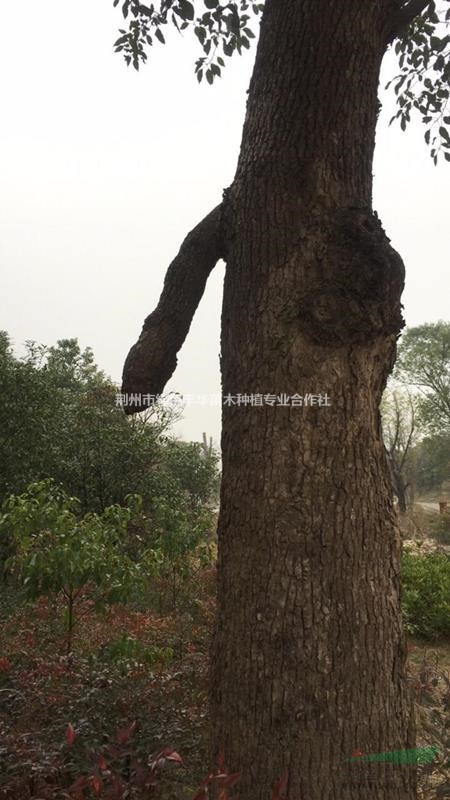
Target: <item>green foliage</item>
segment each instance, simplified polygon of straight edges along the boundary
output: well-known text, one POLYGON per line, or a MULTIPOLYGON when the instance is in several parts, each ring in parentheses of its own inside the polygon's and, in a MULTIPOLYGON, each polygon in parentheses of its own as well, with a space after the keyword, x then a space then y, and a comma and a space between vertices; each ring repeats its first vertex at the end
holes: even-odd
POLYGON ((426 638, 432 638, 440 636, 448 636, 450 632, 450 557, 442 553, 435 553, 419 556, 404 552, 402 562, 402 602, 404 614, 409 630, 413 633, 426 638))
MULTIPOLYGON (((250 24, 250 14, 259 16, 265 5, 251 0, 237 0, 233 2, 221 2, 217 0, 203 0, 202 4, 188 0, 160 0, 159 6, 142 4, 139 0, 125 0, 121 7, 123 16, 128 22, 128 29, 120 29, 120 35, 114 44, 115 52, 123 53, 127 65, 132 64, 136 70, 147 60, 147 50, 157 41, 165 45, 166 39, 162 29, 171 23, 179 33, 189 29, 197 38, 204 53, 195 63, 195 72, 199 82, 205 77, 208 83, 212 84, 225 65, 224 57, 231 57, 235 52, 242 53, 242 48, 250 48, 250 40, 256 36, 250 24)), ((403 131, 410 121, 412 111, 420 113, 426 126, 425 141, 430 147, 431 156, 436 164, 441 150, 446 160, 450 161, 450 115, 449 102, 450 80, 450 36, 448 29, 450 22, 449 0, 431 2, 424 13, 417 16, 396 41, 395 52, 399 58, 400 72, 385 87, 393 85, 399 107, 391 122, 398 120, 403 131)), ((121 0, 113 0, 113 5, 117 6, 121 0)))
POLYGON ((140 761, 131 742, 136 726, 136 720, 130 723, 117 729, 113 740, 104 744, 100 752, 93 754, 86 742, 79 749, 80 741, 74 728, 70 723, 66 729, 65 739, 69 750, 75 745, 75 750, 78 749, 78 759, 84 749, 84 767, 89 766, 87 773, 82 771, 69 788, 71 797, 83 799, 94 795, 109 800, 122 800, 133 797, 137 799, 160 793, 160 781, 162 769, 167 762, 179 765, 184 764, 181 756, 169 746, 140 761))
POLYGON ((46 356, 45 365, 55 389, 68 389, 81 391, 88 386, 102 385, 107 382, 104 373, 95 365, 92 349, 88 347, 82 352, 76 339, 64 339, 58 341, 57 346, 46 347, 32 342, 28 342, 29 351, 33 353, 36 349, 41 355, 41 359, 46 356))
POLYGON ((8 493, 22 491, 29 482, 45 476, 42 472, 42 463, 47 457, 56 403, 51 387, 44 372, 40 369, 42 353, 37 347, 29 346, 26 358, 21 360, 14 357, 8 335, 1 331, 0 336, 0 382, 2 389, 0 396, 0 499, 8 493))
POLYGON ((422 423, 430 432, 440 434, 446 431, 450 432, 450 322, 439 321, 407 329, 401 338, 394 376, 403 383, 415 387, 421 391, 418 400, 418 412, 422 423))
POLYGON ((159 473, 162 477, 166 484, 172 479, 175 485, 183 492, 188 493, 192 507, 211 503, 217 506, 219 486, 218 457, 212 448, 207 454, 200 443, 192 442, 185 442, 168 437, 163 440, 163 447, 159 464, 159 473))
POLYGON ((76 340, 63 341, 55 348, 50 348, 45 368, 59 404, 52 417, 51 436, 47 449, 45 476, 50 475, 65 486, 68 492, 80 498, 83 512, 90 510, 103 511, 108 505, 124 503, 125 495, 129 493, 145 494, 149 489, 150 466, 157 458, 158 438, 172 419, 163 405, 159 406, 153 414, 133 420, 127 419, 116 402, 117 389, 94 365, 90 349, 81 353, 76 340))
POLYGON ((185 562, 185 556, 194 550, 211 528, 211 516, 209 510, 201 507, 193 511, 183 501, 183 494, 174 494, 170 497, 160 497, 155 502, 155 511, 156 533, 155 540, 157 549, 161 552, 163 558, 172 564, 176 562, 185 562))
POLYGON ((183 442, 165 436, 161 443, 160 458, 153 482, 153 491, 141 520, 137 522, 141 545, 158 552, 158 581, 153 585, 158 587, 158 609, 180 607, 186 600, 184 590, 190 577, 196 569, 200 559, 203 563, 209 559, 202 551, 202 545, 206 551, 214 528, 214 514, 210 507, 217 503, 218 479, 217 456, 213 451, 205 456, 200 444, 183 442))
POLYGON ((425 438, 414 447, 415 477, 417 492, 444 491, 450 487, 450 435, 434 435, 425 438))
MULTIPOLYGON (((147 543, 157 551, 160 557, 158 565, 159 587, 159 611, 168 606, 173 610, 187 602, 182 589, 196 568, 196 550, 212 530, 212 515, 208 508, 200 506, 192 508, 186 493, 175 491, 172 495, 158 498, 155 502, 152 531, 147 543)), ((203 563, 208 559, 199 556, 203 563)))
POLYGON ((442 545, 450 545, 450 516, 449 512, 444 514, 440 514, 435 520, 430 523, 430 534, 442 545))
POLYGON ((131 670, 144 665, 152 667, 156 666, 161 668, 166 667, 171 663, 173 656, 173 649, 170 647, 162 647, 155 645, 149 645, 142 642, 137 638, 124 634, 120 639, 107 645, 103 650, 102 657, 109 659, 127 671, 131 670))
POLYGON ((400 73, 387 84, 386 89, 392 84, 397 98, 398 110, 390 121, 398 120, 402 129, 405 130, 413 112, 419 113, 427 127, 425 134, 425 141, 430 147, 430 155, 436 165, 441 150, 446 161, 450 161, 450 109, 449 105, 450 89, 450 36, 449 32, 450 20, 450 9, 446 0, 439 2, 431 2, 425 12, 414 19, 401 38, 396 41, 394 49, 399 58, 400 73))
POLYGON ((408 666, 410 689, 415 705, 418 738, 423 746, 423 752, 429 751, 431 756, 434 750, 435 756, 432 761, 419 767, 417 772, 419 796, 436 798, 448 796, 450 755, 449 721, 448 716, 450 693, 450 676, 445 663, 440 664, 440 656, 436 651, 424 649, 422 655, 416 646, 410 646, 411 654, 408 666))
MULTIPOLYGON (((79 513, 79 501, 67 495, 49 479, 29 486, 24 494, 7 498, 3 505, 0 521, 0 531, 9 535, 15 543, 16 553, 8 563, 24 588, 28 599, 33 600, 40 596, 59 597, 65 607, 65 620, 68 637, 67 648, 71 651, 72 633, 79 609, 88 610, 125 599, 144 577, 142 566, 132 561, 125 552, 127 529, 133 509, 114 506, 109 507, 100 515, 91 512, 81 517, 79 513)), ((148 570, 157 558, 155 553, 147 551, 143 562, 148 570)))
MULTIPOLYGON (((115 43, 115 52, 122 52, 128 66, 132 64, 136 70, 147 60, 147 50, 156 40, 165 45, 165 37, 161 29, 172 23, 178 32, 189 30, 196 36, 205 55, 196 60, 195 71, 199 82, 205 77, 208 83, 212 84, 215 78, 221 76, 221 68, 226 65, 220 53, 229 58, 236 52, 241 55, 243 48, 248 49, 255 34, 250 26, 250 12, 257 16, 263 11, 264 4, 250 0, 222 3, 217 0, 204 0, 202 9, 198 10, 199 2, 194 4, 187 0, 160 0, 159 8, 142 4, 139 0, 125 0, 122 5, 122 11, 124 18, 129 20, 128 30, 120 29, 120 36, 115 43)), ((113 6, 117 6, 121 0, 114 0, 113 6)))
POLYGON ((117 389, 96 366, 89 348, 82 352, 76 340, 62 340, 53 348, 28 342, 25 359, 15 359, 6 333, 0 336, 0 372, 4 390, 0 398, 0 433, 2 449, 0 461, 0 500, 6 497, 0 530, 0 570, 10 583, 13 562, 27 597, 50 593, 57 595, 66 607, 66 625, 70 635, 78 614, 86 612, 86 602, 115 602, 126 594, 138 603, 150 601, 175 608, 183 600, 179 593, 199 561, 195 551, 211 535, 214 525, 212 510, 218 503, 218 458, 212 448, 176 440, 165 432, 175 416, 172 405, 158 405, 155 409, 130 418, 117 406, 117 389), (136 580, 138 572, 154 575, 153 587, 136 580))
MULTIPOLYGON (((69 470, 73 476, 80 440, 80 428, 87 423, 82 417, 82 412, 86 405, 92 405, 91 396, 96 391, 108 392, 114 396, 114 387, 94 365, 92 353, 89 348, 82 352, 76 340, 60 340, 56 347, 48 347, 28 341, 26 347, 26 356, 22 359, 16 359, 13 355, 7 334, 3 333, 0 348, 0 377, 3 391, 0 397, 0 498, 10 493, 21 493, 29 483, 52 475, 59 482, 65 483, 65 476, 69 470)), ((67 486, 68 492, 81 496, 81 492, 75 491, 80 483, 78 478, 72 486, 67 486)), ((95 419, 88 428, 92 434, 99 421, 95 419)))
POLYGON ((199 445, 181 443, 177 449, 165 433, 178 412, 169 402, 160 403, 144 414, 126 417, 117 403, 117 388, 95 365, 91 349, 81 350, 76 340, 62 340, 50 348, 28 341, 25 359, 15 359, 6 333, 0 337, 0 380, 2 387, 0 398, 0 500, 8 494, 21 494, 30 483, 52 477, 68 494, 79 498, 82 512, 101 512, 110 505, 124 504, 126 494, 141 494, 147 507, 151 506, 152 498, 166 493, 165 483, 177 482, 189 492, 188 470, 192 469, 192 489, 195 493, 195 502, 217 491, 217 459, 213 454, 205 460, 199 445), (176 466, 181 459, 186 466, 182 469, 176 466))

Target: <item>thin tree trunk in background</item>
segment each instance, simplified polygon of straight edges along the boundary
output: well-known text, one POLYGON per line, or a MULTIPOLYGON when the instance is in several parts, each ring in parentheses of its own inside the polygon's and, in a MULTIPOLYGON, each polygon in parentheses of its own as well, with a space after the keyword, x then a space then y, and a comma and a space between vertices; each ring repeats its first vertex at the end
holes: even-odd
POLYGON ((74 610, 74 602, 73 591, 71 588, 66 595, 68 617, 67 628, 67 639, 66 654, 69 656, 72 650, 73 640, 74 616, 73 612, 74 610))
POLYGON ((402 326, 400 299, 404 277, 403 265, 372 210, 372 163, 377 110, 377 83, 393 4, 391 0, 323 2, 316 0, 267 0, 249 98, 236 179, 224 196, 223 217, 227 256, 222 322, 223 395, 328 395, 330 405, 225 405, 222 438, 223 470, 219 526, 218 611, 212 658, 211 711, 214 756, 222 744, 228 769, 241 772, 239 800, 270 800, 271 785, 288 769, 287 800, 401 800, 415 798, 415 775, 409 766, 381 767, 373 783, 355 770, 350 789, 343 762, 358 748, 367 753, 414 747, 414 725, 405 677, 406 650, 400 610, 400 538, 396 527, 389 473, 381 435, 379 401, 395 356, 395 340, 402 326))
POLYGON ((406 513, 407 509, 407 502, 406 498, 407 487, 402 474, 402 470, 395 458, 395 454, 391 453, 385 449, 391 477, 394 493, 397 498, 398 504, 398 510, 402 513, 406 513))
POLYGON ((403 482, 402 475, 396 477, 395 482, 395 492, 397 496, 398 504, 398 508, 400 512, 404 514, 407 510, 406 489, 403 482))

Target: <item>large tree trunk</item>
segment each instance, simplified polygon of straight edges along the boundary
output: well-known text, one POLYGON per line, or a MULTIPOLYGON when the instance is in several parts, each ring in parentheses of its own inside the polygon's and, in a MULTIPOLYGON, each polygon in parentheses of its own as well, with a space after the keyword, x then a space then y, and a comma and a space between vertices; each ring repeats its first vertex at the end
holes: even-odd
POLYGON ((410 800, 416 795, 413 769, 399 765, 384 774, 382 765, 370 783, 362 768, 348 775, 342 763, 357 747, 368 753, 408 748, 414 745, 414 726, 405 677, 405 646, 400 607, 400 541, 393 512, 391 487, 380 427, 379 401, 395 356, 395 340, 402 326, 400 299, 404 274, 402 261, 391 247, 372 208, 372 161, 378 105, 377 90, 380 65, 388 37, 392 0, 321 2, 317 0, 267 0, 249 98, 237 174, 224 199, 223 215, 227 257, 222 323, 223 395, 328 395, 330 406, 232 405, 223 407, 223 472, 219 526, 218 607, 211 676, 211 716, 215 752, 223 745, 227 768, 240 771, 239 800, 270 800, 270 786, 287 770, 287 800, 340 800, 344 797, 410 800))
POLYGON ((380 65, 387 43, 428 0, 412 0, 406 8, 399 0, 266 0, 237 173, 221 204, 187 238, 169 270, 158 308, 147 319, 140 338, 128 356, 124 374, 124 391, 160 392, 175 366, 176 358, 210 270, 221 255, 227 260, 222 319, 222 371, 224 395, 328 395, 330 405, 279 405, 241 403, 223 407, 223 471, 219 527, 218 608, 211 669, 211 719, 214 756, 223 746, 227 768, 241 772, 239 800, 270 800, 270 788, 281 775, 287 774, 286 800, 414 800, 415 770, 400 763, 368 774, 343 763, 357 749, 371 754, 414 747, 414 723, 405 674, 406 650, 400 610, 400 539, 393 510, 390 477, 381 435, 379 401, 395 356, 395 342, 402 325, 400 299, 405 271, 372 209, 372 163, 378 103, 377 90, 380 65))

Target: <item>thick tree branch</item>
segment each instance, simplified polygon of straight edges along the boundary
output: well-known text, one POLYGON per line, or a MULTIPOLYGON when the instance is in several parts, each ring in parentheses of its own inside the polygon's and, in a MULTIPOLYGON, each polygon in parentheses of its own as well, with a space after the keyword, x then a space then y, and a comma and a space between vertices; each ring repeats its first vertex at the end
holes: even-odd
POLYGON ((410 23, 429 6, 432 0, 411 0, 399 10, 392 20, 390 26, 390 30, 388 39, 388 43, 390 43, 401 35, 410 23))
POLYGON ((132 414, 149 407, 149 398, 139 401, 136 395, 140 396, 160 394, 176 368, 177 354, 185 339, 198 304, 203 294, 208 276, 219 259, 226 256, 221 228, 222 206, 218 205, 185 238, 177 255, 168 268, 159 302, 155 310, 146 318, 139 339, 129 352, 124 365, 122 384, 123 404, 126 414, 132 414))

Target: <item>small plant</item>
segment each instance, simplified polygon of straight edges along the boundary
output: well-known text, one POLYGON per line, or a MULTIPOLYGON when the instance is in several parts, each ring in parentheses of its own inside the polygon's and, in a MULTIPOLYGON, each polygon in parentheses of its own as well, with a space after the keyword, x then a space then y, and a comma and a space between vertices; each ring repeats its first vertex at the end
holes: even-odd
POLYGON ((402 562, 402 603, 404 613, 409 630, 414 634, 428 638, 450 635, 450 557, 443 553, 436 552, 418 556, 404 551, 402 562))
MULTIPOLYGON (((216 769, 209 773, 203 781, 199 790, 195 795, 194 800, 207 800, 211 797, 217 798, 217 800, 232 800, 232 796, 230 792, 240 779, 241 772, 229 773, 226 768, 223 748, 220 749, 217 759, 217 765, 216 769)), ((286 770, 284 773, 275 783, 272 790, 271 800, 283 800, 288 780, 288 774, 286 770)))
POLYGON ((449 769, 450 765, 450 675, 445 668, 440 667, 438 655, 434 654, 429 656, 426 652, 421 659, 410 667, 409 679, 415 704, 415 712, 422 743, 436 749, 437 757, 427 764, 422 764, 418 773, 418 785, 420 792, 420 797, 430 797, 426 793, 433 778, 433 789, 435 797, 446 797, 450 791, 449 769))
POLYGON ((139 640, 131 636, 124 634, 120 639, 106 646, 103 650, 102 655, 122 667, 128 671, 144 665, 149 666, 167 667, 170 663, 173 657, 173 649, 169 647, 163 647, 146 645, 139 640))
POLYGON ((218 798, 218 800, 230 800, 229 790, 239 781, 241 773, 229 773, 225 766, 224 750, 221 747, 217 759, 217 767, 207 775, 203 781, 199 790, 196 794, 193 800, 208 800, 210 797, 210 789, 214 793, 213 796, 218 798))
MULTIPOLYGON (((150 798, 159 794, 162 772, 167 763, 183 766, 183 758, 169 746, 154 755, 149 756, 147 762, 136 756, 132 740, 136 729, 136 721, 125 726, 116 730, 115 741, 105 745, 99 753, 93 753, 82 747, 85 761, 91 762, 90 769, 77 777, 69 788, 71 800, 86 800, 94 795, 105 800, 125 800, 132 797, 141 797, 150 798)), ((233 800, 230 792, 240 779, 241 773, 231 773, 226 770, 223 748, 221 748, 217 760, 217 767, 207 775, 192 800, 209 800, 212 796, 218 800, 233 800)), ((287 770, 275 783, 272 791, 271 800, 282 800, 287 786, 288 776, 287 770)), ((66 747, 70 749, 74 747, 78 737, 73 726, 68 724, 65 735, 66 747)), ((76 744, 80 747, 79 739, 76 744)))
POLYGON ((159 613, 168 608, 172 611, 178 610, 181 600, 185 600, 184 591, 193 573, 195 561, 205 564, 212 558, 211 554, 212 548, 205 540, 211 527, 211 511, 205 507, 191 508, 184 492, 175 492, 172 497, 160 497, 155 500, 154 520, 155 526, 153 545, 159 554, 158 573, 160 591, 159 602, 159 613))
MULTIPOLYGON (((168 761, 182 766, 183 762, 179 754, 169 747, 149 757, 146 762, 136 756, 132 740, 136 729, 136 722, 132 721, 129 725, 116 730, 115 741, 106 744, 98 754, 85 751, 85 760, 91 764, 89 771, 77 777, 69 788, 71 800, 82 800, 94 796, 110 800, 122 800, 136 796, 137 790, 140 796, 151 797, 155 795, 160 785, 161 773, 168 761)), ((74 728, 70 723, 66 730, 66 741, 69 748, 73 747, 77 738, 74 728)))
POLYGON ((0 516, 0 533, 4 530, 14 537, 16 552, 7 565, 18 578, 28 599, 35 600, 40 596, 51 597, 63 602, 67 653, 72 651, 74 626, 89 611, 125 599, 144 578, 143 564, 149 570, 152 560, 156 562, 156 553, 147 551, 138 565, 126 553, 127 527, 132 515, 136 498, 130 498, 130 507, 110 506, 101 514, 90 513, 79 516, 79 500, 68 496, 51 479, 29 485, 24 495, 7 497, 0 516))

